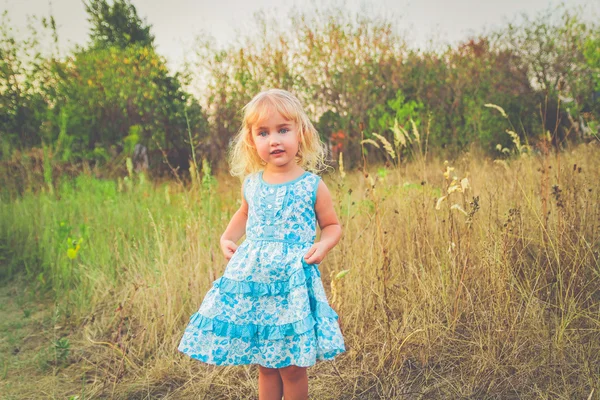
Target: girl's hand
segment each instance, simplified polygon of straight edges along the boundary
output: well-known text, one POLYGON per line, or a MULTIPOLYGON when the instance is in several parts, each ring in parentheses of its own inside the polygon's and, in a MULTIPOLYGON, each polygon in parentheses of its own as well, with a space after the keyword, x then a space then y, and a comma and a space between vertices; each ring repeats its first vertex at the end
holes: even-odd
POLYGON ((230 260, 233 255, 238 247, 235 242, 234 242, 230 240, 221 240, 220 243, 222 251, 224 255, 227 260, 230 260))
POLYGON ((313 244, 304 257, 305 262, 308 264, 317 264, 321 262, 324 258, 329 250, 323 242, 318 242, 313 244))

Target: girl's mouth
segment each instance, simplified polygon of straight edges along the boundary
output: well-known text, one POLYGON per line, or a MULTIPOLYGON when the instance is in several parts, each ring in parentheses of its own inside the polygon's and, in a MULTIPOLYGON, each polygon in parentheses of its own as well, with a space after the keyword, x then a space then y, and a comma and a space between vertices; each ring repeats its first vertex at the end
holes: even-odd
POLYGON ((270 153, 271 154, 279 154, 284 152, 284 150, 275 150, 270 153))

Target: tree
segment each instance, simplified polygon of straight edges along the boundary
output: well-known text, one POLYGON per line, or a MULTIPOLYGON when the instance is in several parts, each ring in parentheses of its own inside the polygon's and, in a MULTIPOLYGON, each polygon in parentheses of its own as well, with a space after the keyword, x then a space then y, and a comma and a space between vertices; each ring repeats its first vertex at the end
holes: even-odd
POLYGON ((135 6, 128 0, 115 0, 111 6, 107 0, 92 0, 84 3, 89 16, 88 21, 92 24, 91 34, 92 47, 100 48, 110 46, 116 46, 123 48, 133 44, 144 46, 153 46, 154 42, 154 37, 150 32, 151 26, 142 21, 138 15, 135 6))
POLYGON ((1 15, 0 34, 0 159, 9 156, 12 148, 25 148, 41 145, 42 139, 40 129, 48 107, 47 103, 38 90, 43 81, 44 70, 40 67, 44 61, 38 49, 38 32, 32 30, 28 38, 22 40, 15 35, 6 11, 1 15))
POLYGON ((532 19, 526 16, 520 25, 510 24, 504 32, 500 32, 500 47, 510 50, 515 56, 511 61, 516 67, 526 69, 535 92, 536 102, 543 106, 543 132, 551 131, 556 147, 567 138, 570 132, 579 132, 579 121, 584 110, 592 109, 594 84, 592 66, 585 61, 586 39, 598 33, 598 26, 594 23, 585 23, 579 13, 573 12, 564 5, 555 10, 551 10, 532 19))
POLYGON ((207 130, 203 111, 194 98, 183 90, 181 82, 184 77, 177 73, 171 74, 167 68, 165 59, 156 52, 151 27, 140 19, 134 6, 127 0, 91 0, 84 3, 91 23, 90 44, 87 48, 77 48, 71 57, 50 63, 54 85, 42 88, 52 104, 45 127, 49 137, 61 150, 61 160, 66 161, 92 159, 107 161, 121 151, 129 154, 136 143, 144 144, 151 152, 160 147, 186 161, 190 150, 188 124, 195 143, 207 130))

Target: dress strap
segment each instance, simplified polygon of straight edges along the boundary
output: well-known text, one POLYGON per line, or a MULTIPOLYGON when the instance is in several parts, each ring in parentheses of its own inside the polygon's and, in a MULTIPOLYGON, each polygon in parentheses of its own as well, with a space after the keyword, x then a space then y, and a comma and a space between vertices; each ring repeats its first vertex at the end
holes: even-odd
POLYGON ((316 200, 319 182, 321 181, 321 177, 319 175, 312 173, 310 174, 312 175, 316 178, 314 184, 312 191, 312 199, 313 207, 316 203, 316 200))
POLYGON ((248 187, 251 182, 255 181, 258 175, 257 171, 246 176, 243 181, 242 186, 243 195, 245 200, 248 201, 247 194, 248 187))

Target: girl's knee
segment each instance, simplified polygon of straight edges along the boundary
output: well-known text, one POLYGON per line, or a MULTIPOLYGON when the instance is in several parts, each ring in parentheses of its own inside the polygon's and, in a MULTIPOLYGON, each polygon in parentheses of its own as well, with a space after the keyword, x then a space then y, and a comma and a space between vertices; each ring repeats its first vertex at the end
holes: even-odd
POLYGON ((303 378, 306 374, 306 367, 302 367, 291 365, 293 366, 284 367, 279 369, 282 379, 289 381, 294 381, 303 378))
POLYGON ((259 365, 259 372, 265 375, 279 375, 279 370, 276 368, 270 368, 259 365))

